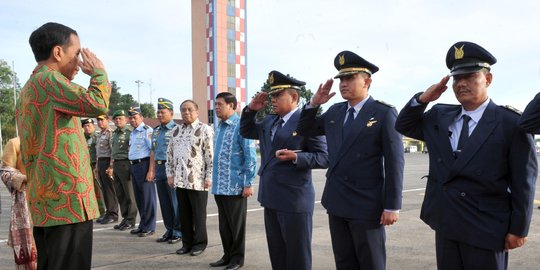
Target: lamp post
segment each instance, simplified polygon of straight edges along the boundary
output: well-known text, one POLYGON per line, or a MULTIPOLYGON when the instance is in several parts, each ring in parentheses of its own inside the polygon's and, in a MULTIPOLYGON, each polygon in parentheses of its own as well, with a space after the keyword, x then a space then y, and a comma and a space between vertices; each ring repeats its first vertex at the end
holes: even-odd
POLYGON ((139 107, 141 106, 140 99, 140 84, 143 84, 144 82, 140 80, 136 80, 135 83, 137 83, 138 89, 138 103, 139 107))

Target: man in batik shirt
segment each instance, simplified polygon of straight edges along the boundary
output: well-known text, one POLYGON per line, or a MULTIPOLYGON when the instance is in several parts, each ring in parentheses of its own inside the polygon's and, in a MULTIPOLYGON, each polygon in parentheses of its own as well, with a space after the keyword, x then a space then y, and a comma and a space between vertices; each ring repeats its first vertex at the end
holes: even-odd
POLYGON ((213 267, 228 266, 224 269, 238 269, 244 265, 245 249, 245 240, 247 209, 247 198, 253 195, 252 186, 255 180, 257 159, 254 141, 244 138, 239 134, 240 118, 236 113, 237 101, 234 95, 228 92, 223 92, 216 95, 215 107, 216 115, 220 120, 215 133, 212 192, 215 196, 215 200, 218 207, 219 219, 219 230, 222 242, 224 254, 219 260, 209 264, 213 267))
POLYGON ((173 129, 167 152, 166 171, 169 185, 176 187, 180 216, 183 247, 175 252, 179 254, 191 253, 192 256, 197 256, 203 253, 208 244, 206 225, 206 213, 208 190, 211 186, 212 182, 213 132, 212 128, 198 120, 198 106, 193 100, 186 100, 181 104, 180 108, 184 124, 178 126, 173 129))
POLYGON ((95 193, 90 158, 80 122, 80 116, 93 117, 107 112, 111 88, 102 62, 88 48, 81 49, 79 37, 73 29, 57 23, 46 23, 31 34, 29 41, 38 64, 22 90, 17 105, 17 122, 21 137, 21 155, 23 163, 27 170, 29 203, 34 229, 34 236, 38 253, 38 269, 90 269, 92 254, 93 221, 99 214, 95 193), (88 89, 71 82, 80 69, 92 78, 88 89))

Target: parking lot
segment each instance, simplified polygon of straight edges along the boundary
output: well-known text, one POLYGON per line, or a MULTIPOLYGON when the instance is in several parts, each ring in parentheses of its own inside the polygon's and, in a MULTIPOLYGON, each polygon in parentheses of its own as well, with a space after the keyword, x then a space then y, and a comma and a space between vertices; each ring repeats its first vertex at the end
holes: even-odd
MULTIPOLYGON (((174 244, 158 243, 154 241, 165 232, 159 215, 156 234, 145 238, 130 235, 128 231, 120 232, 112 228, 114 224, 102 225, 95 223, 94 228, 93 269, 214 269, 207 264, 220 259, 222 251, 218 229, 217 209, 213 197, 209 195, 207 224, 209 241, 208 249, 201 256, 178 255, 174 252, 181 247, 181 243, 174 244)), ((387 269, 436 269, 435 258, 434 232, 418 218, 424 193, 425 180, 420 178, 427 173, 428 155, 419 153, 409 153, 404 156, 406 161, 403 197, 403 206, 398 223, 387 228, 387 269)), ((335 269, 334 264, 326 212, 319 202, 325 182, 325 170, 315 170, 313 174, 315 188, 317 193, 313 218, 313 239, 312 243, 313 269, 335 269)), ((244 269, 271 269, 265 238, 262 209, 254 196, 248 201, 248 221, 246 241, 246 257, 244 269)), ((537 209, 538 202, 536 202, 528 241, 525 247, 510 251, 509 269, 539 269, 540 259, 538 252, 540 248, 540 209, 537 209)), ((0 216, 0 269, 14 269, 12 251, 6 244, 10 202, 9 195, 2 184, 1 192, 2 200, 2 212, 0 216)), ((536 197, 540 199, 540 189, 536 188, 536 197)))

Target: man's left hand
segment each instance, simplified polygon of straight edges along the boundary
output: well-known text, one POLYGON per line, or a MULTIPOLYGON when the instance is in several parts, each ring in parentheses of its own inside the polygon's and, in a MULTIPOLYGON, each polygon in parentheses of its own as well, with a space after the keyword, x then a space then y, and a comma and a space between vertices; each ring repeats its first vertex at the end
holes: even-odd
POLYGON ((509 233, 508 233, 505 238, 505 250, 508 250, 516 248, 523 246, 526 242, 527 241, 527 237, 522 237, 509 233))
POLYGON ((212 180, 207 179, 207 180, 204 181, 204 188, 207 189, 211 188, 212 186, 212 180))
POLYGON ((385 226, 392 225, 398 221, 399 217, 399 212, 393 212, 383 211, 382 216, 381 214, 380 224, 385 225, 385 226))
POLYGON ((253 194, 253 189, 250 185, 249 187, 244 187, 243 189, 242 196, 248 198, 246 197, 251 197, 253 194))
POLYGON ((153 170, 149 170, 146 177, 146 181, 149 182, 154 182, 155 178, 154 172, 153 170))

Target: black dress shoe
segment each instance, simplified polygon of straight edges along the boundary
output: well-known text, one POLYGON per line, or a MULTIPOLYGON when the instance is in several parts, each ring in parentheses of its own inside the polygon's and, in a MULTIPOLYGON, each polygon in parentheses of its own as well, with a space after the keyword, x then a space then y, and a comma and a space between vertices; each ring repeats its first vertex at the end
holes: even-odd
POLYGON ((105 215, 102 215, 96 219, 97 224, 98 223, 101 223, 102 221, 105 217, 105 215))
POLYGON ((124 231, 129 229, 133 229, 135 226, 134 224, 130 224, 126 223, 122 225, 122 227, 121 225, 119 229, 120 231, 124 231))
POLYGON ((206 249, 202 249, 198 250, 194 250, 191 252, 191 256, 198 256, 202 254, 205 250, 206 249))
POLYGON ((118 218, 115 218, 107 217, 105 218, 99 223, 104 224, 114 223, 118 221, 118 218))
POLYGON ((225 266, 229 264, 229 262, 222 259, 219 259, 218 261, 208 264, 212 267, 220 267, 225 266))
POLYGON ((146 237, 154 234, 154 231, 147 231, 143 230, 137 234, 139 235, 137 236, 142 237, 146 237))
POLYGON ((126 220, 124 218, 120 223, 120 224, 115 225, 113 228, 117 230, 120 230, 121 227, 126 224, 126 220))
POLYGON ((138 229, 134 229, 130 231, 130 234, 138 234, 144 231, 140 228, 136 228, 138 229))
POLYGON ((186 254, 190 252, 191 250, 191 248, 182 247, 182 248, 177 250, 176 253, 180 255, 186 254))
POLYGON ((238 263, 232 263, 228 265, 225 269, 226 270, 236 270, 242 267, 244 265, 242 265, 238 263))
POLYGON ((160 243, 169 241, 170 237, 168 236, 163 235, 163 236, 157 239, 156 242, 160 243))
POLYGON ((169 244, 174 244, 180 241, 181 241, 182 237, 178 236, 173 236, 169 238, 168 241, 169 244))

